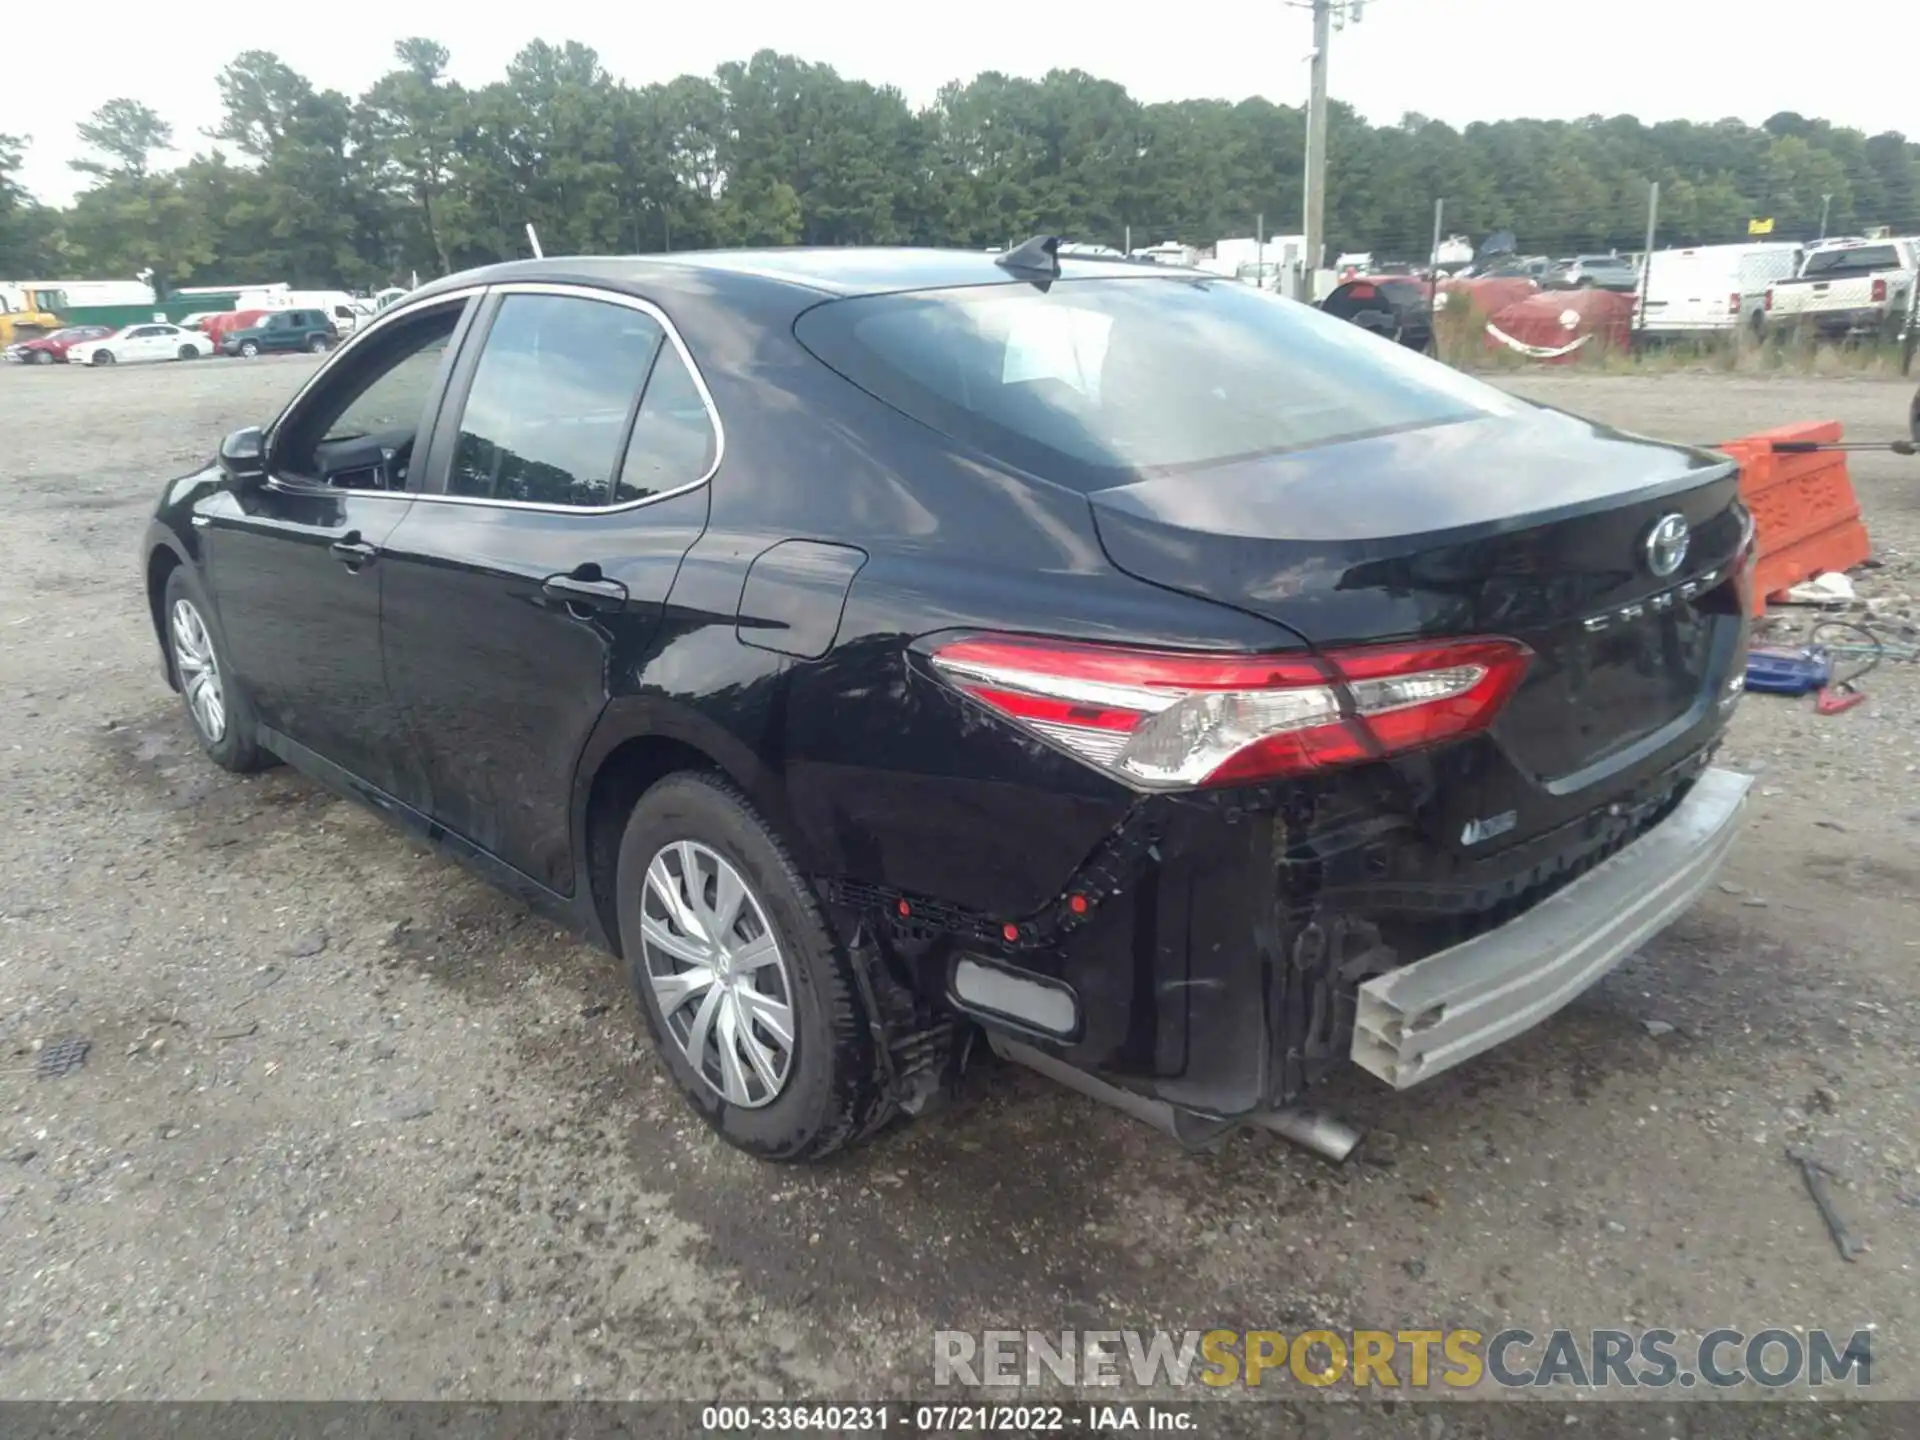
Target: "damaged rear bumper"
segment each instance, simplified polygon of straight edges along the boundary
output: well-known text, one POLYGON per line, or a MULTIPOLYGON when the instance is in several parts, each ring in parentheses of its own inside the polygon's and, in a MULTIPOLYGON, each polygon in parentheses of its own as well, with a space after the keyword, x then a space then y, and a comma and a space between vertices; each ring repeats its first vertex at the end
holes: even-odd
POLYGON ((1350 1057, 1360 1066, 1400 1089, 1449 1069, 1539 1023, 1603 977, 1690 905, 1718 872, 1735 840, 1751 777, 1711 768, 1698 779, 1671 815, 1639 839, 1513 920, 1488 932, 1360 985, 1350 1057))

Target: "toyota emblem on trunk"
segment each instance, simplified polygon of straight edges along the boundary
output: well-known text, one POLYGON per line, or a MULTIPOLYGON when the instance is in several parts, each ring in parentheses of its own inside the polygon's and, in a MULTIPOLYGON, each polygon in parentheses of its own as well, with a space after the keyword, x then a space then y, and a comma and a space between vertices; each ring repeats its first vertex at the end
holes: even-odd
POLYGON ((1648 535, 1645 545, 1648 568, 1655 577, 1665 577, 1674 574, 1684 562, 1688 550, 1690 535, 1688 524, 1683 516, 1675 513, 1663 516, 1655 524, 1648 535))

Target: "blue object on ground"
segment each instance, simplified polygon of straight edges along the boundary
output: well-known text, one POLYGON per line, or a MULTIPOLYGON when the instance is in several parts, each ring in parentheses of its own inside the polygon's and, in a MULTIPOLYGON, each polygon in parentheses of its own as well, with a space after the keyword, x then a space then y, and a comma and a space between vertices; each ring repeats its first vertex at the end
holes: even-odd
POLYGON ((1821 647, 1757 647, 1749 652, 1744 685, 1747 690, 1790 695, 1801 695, 1821 689, 1831 678, 1832 664, 1830 654, 1821 647))

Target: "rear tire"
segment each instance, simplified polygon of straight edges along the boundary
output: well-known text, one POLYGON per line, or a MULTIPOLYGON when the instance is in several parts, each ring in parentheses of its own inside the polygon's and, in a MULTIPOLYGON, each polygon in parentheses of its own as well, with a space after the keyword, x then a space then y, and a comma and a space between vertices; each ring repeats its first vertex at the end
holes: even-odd
POLYGON ((272 758, 257 745, 255 716, 232 670, 212 618, 212 608, 191 569, 181 564, 168 576, 161 615, 169 656, 190 724, 203 749, 218 766, 233 773, 251 773, 271 766, 272 758))
POLYGON ((874 1048, 851 963, 790 853, 739 790, 721 777, 680 771, 645 791, 626 824, 616 872, 619 938, 629 975, 659 1054, 692 1107, 730 1144, 758 1158, 777 1161, 815 1161, 874 1130, 885 1103, 874 1048), (779 1078, 771 1086, 750 1068, 755 1046, 779 1078), (699 938, 710 928, 721 932, 717 947, 699 938), (723 900, 735 883, 744 894, 736 901, 723 900), (732 1081, 723 1048, 732 1045, 732 1081), (719 957, 708 966, 693 958, 702 954, 719 957), (791 1043, 778 1043, 782 1024, 791 1043))

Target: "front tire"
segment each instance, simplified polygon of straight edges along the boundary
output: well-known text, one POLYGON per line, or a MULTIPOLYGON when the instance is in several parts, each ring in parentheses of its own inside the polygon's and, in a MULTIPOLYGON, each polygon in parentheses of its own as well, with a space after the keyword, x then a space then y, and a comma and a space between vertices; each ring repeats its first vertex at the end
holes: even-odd
POLYGON ((198 358, 199 353, 197 349, 190 345, 182 345, 177 352, 177 358, 182 361, 188 361, 198 358))
POLYGON ((246 341, 239 346, 239 354, 244 358, 252 359, 260 355, 260 348, 256 342, 246 341))
POLYGON ((168 652, 191 725, 205 752, 218 766, 233 773, 251 773, 272 764, 270 757, 257 746, 255 717, 232 671, 211 619, 212 609, 192 572, 183 565, 173 569, 165 587, 162 616, 168 652))
POLYGON ((56 356, 50 351, 42 350, 34 352, 34 363, 42 365, 50 365, 56 363, 56 356))
POLYGON ((633 986, 660 1055, 692 1107, 730 1144, 758 1158, 779 1161, 816 1161, 876 1128, 886 1103, 851 961, 828 927, 817 901, 790 854, 740 791, 719 776, 683 771, 656 783, 638 801, 623 834, 617 870, 619 938, 633 986))
POLYGON ((329 342, 325 336, 315 335, 310 341, 308 347, 310 353, 317 355, 326 353, 330 347, 329 342))
POLYGON ((93 353, 91 363, 95 366, 109 366, 116 363, 116 358, 111 351, 101 350, 93 353))

